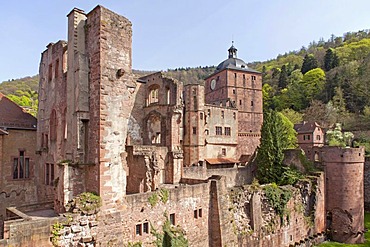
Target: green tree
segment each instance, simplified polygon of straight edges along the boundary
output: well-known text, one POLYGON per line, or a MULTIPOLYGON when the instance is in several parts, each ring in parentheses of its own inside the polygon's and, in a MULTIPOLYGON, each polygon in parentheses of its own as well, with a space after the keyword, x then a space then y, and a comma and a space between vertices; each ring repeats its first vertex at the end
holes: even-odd
POLYGON ((334 129, 328 130, 326 134, 327 141, 329 146, 339 146, 341 147, 350 146, 352 141, 354 137, 353 133, 349 132, 342 132, 341 124, 337 123, 336 122, 334 129))
POLYGON ((297 124, 302 122, 303 120, 303 114, 292 109, 288 108, 285 109, 280 112, 294 124, 297 124))
POLYGON ((281 185, 286 184, 287 181, 294 183, 295 179, 291 179, 296 174, 288 167, 283 165, 283 161, 284 157, 283 150, 289 148, 293 140, 290 135, 295 132, 290 131, 293 127, 292 123, 286 118, 282 118, 283 115, 271 110, 266 110, 264 113, 264 120, 262 128, 260 148, 258 148, 256 160, 258 168, 257 169, 257 178, 262 183, 274 183, 281 185))
POLYGON ((304 90, 306 97, 309 101, 318 97, 322 92, 324 88, 326 80, 325 73, 321 68, 316 68, 311 70, 304 74, 302 81, 302 82, 304 86, 304 90))
POLYGON ((328 71, 338 66, 339 64, 339 60, 338 56, 337 56, 332 48, 329 48, 326 52, 324 60, 324 67, 325 71, 328 71))
POLYGON ((288 74, 286 65, 283 65, 281 69, 279 78, 278 83, 278 88, 281 89, 286 88, 288 81, 288 74))
POLYGON ((316 59, 313 54, 306 54, 304 58, 303 63, 301 69, 302 74, 304 74, 309 71, 318 67, 318 63, 316 59))

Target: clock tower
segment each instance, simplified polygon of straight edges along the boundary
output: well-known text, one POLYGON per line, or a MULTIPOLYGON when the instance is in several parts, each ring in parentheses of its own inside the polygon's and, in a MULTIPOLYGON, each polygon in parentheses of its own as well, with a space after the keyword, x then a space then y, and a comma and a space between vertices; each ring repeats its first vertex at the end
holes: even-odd
POLYGON ((238 144, 237 151, 237 155, 240 161, 245 162, 252 155, 259 144, 260 138, 260 133, 263 120, 262 95, 262 77, 261 73, 252 69, 248 68, 247 64, 241 59, 237 58, 237 50, 233 43, 228 50, 228 58, 219 64, 216 68, 215 72, 206 79, 205 86, 205 103, 208 104, 234 108, 238 109, 238 127, 237 140, 238 144))

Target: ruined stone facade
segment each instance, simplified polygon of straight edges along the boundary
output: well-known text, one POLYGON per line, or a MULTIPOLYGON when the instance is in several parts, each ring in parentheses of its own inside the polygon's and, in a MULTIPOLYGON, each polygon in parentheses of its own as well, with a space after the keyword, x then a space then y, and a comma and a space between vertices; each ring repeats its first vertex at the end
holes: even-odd
MULTIPOLYGON (((215 73, 206 78, 205 83, 183 82, 167 77, 160 72, 136 79, 131 68, 131 48, 132 28, 129 20, 101 6, 87 13, 75 8, 68 15, 68 40, 49 44, 42 54, 40 65, 39 109, 36 141, 37 167, 43 172, 38 181, 41 194, 54 197, 54 210, 61 214, 66 213, 68 202, 83 192, 94 192, 102 198, 101 211, 83 215, 74 215, 74 221, 65 224, 67 230, 60 233, 59 244, 66 246, 71 243, 81 246, 124 246, 137 242, 151 247, 157 239, 152 230, 160 232, 166 221, 181 228, 190 246, 288 246, 296 244, 313 244, 323 240, 326 227, 326 203, 333 205, 325 180, 335 175, 314 174, 308 181, 299 183, 295 188, 289 187, 293 194, 287 206, 292 215, 285 223, 268 202, 263 188, 250 185, 254 176, 255 168, 246 164, 259 144, 262 121, 262 77, 260 73, 249 68, 236 54, 237 50, 233 45, 229 50, 229 58, 218 65, 215 73)), ((47 247, 45 230, 55 219, 45 221, 41 235, 36 238, 27 235, 18 241, 19 247, 27 241, 31 245, 42 244, 47 247)), ((17 216, 21 222, 6 222, 8 233, 23 229, 31 220, 21 213, 17 216)), ((0 246, 16 245, 13 238, 7 234, 8 238, 0 241, 0 246)), ((341 166, 338 161, 333 169, 329 163, 326 167, 332 171, 341 166)), ((354 172, 361 168, 359 158, 354 172)))

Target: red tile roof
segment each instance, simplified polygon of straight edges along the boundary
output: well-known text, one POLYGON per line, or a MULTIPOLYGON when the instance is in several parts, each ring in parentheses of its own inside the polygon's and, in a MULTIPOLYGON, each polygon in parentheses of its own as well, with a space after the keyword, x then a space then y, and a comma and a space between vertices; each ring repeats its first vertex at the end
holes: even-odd
POLYGON ((294 129, 295 129, 297 133, 313 133, 316 128, 320 128, 320 124, 319 126, 316 122, 302 122, 304 123, 296 124, 295 123, 294 129))
POLYGON ((19 106, 15 103, 13 102, 0 92, 0 128, 5 129, 5 128, 22 129, 36 129, 37 124, 37 120, 35 117, 30 114, 26 112, 19 106))
POLYGON ((239 160, 238 160, 231 158, 210 158, 206 159, 207 162, 212 165, 223 164, 230 164, 239 163, 239 160))

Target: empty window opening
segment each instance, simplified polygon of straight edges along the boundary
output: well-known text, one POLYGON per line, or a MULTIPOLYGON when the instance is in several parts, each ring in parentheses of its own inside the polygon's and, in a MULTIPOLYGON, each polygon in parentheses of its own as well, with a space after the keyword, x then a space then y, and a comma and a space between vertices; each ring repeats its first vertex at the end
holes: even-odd
POLYGON ((59 68, 59 59, 57 59, 56 62, 54 70, 55 70, 54 73, 54 78, 58 78, 59 74, 58 72, 59 68))
POLYGON ((171 213, 173 214, 170 214, 170 222, 173 226, 174 225, 176 224, 175 219, 175 213, 171 213))
POLYGON ((242 105, 242 100, 239 100, 239 105, 242 105))
POLYGON ((52 64, 49 65, 48 76, 48 82, 51 82, 53 73, 52 68, 53 70, 52 64))
POLYGON ((50 130, 49 128, 50 134, 50 140, 52 141, 56 141, 57 137, 57 120, 56 111, 53 109, 51 113, 49 122, 50 128, 49 126, 50 130))
POLYGON ((202 217, 202 209, 198 209, 198 216, 201 217, 202 217))
POLYGON ((222 148, 222 155, 225 156, 226 156, 226 148, 222 148))
POLYGON ((198 217, 198 210, 194 210, 194 218, 197 219, 198 217))
POLYGON ((201 111, 200 116, 200 120, 203 120, 203 113, 201 111))
POLYGON ((151 89, 149 92, 149 101, 148 103, 150 104, 157 103, 159 100, 158 96, 159 92, 159 88, 153 88, 155 89, 151 89))
POLYGON ((166 97, 167 101, 166 99, 167 104, 168 104, 172 103, 170 101, 170 89, 168 88, 166 88, 166 97))
POLYGON ((251 102, 251 106, 254 106, 254 102, 252 100, 251 102))

